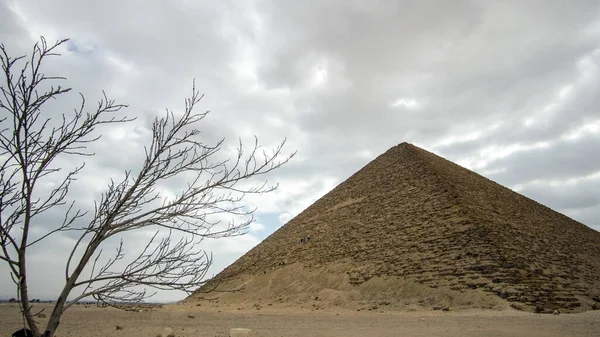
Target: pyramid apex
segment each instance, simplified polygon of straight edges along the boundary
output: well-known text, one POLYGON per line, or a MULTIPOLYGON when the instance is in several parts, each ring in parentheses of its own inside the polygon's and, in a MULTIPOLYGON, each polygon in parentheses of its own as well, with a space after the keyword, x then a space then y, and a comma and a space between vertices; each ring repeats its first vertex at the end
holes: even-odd
POLYGON ((421 147, 417 146, 412 143, 406 142, 402 142, 395 146, 391 148, 394 149, 398 149, 413 150, 417 149, 418 150, 423 150, 421 147))
POLYGON ((424 150, 423 149, 411 143, 407 142, 402 142, 397 145, 391 147, 386 151, 376 158, 373 160, 377 160, 378 158, 387 156, 391 155, 395 156, 401 154, 414 154, 419 153, 424 150))

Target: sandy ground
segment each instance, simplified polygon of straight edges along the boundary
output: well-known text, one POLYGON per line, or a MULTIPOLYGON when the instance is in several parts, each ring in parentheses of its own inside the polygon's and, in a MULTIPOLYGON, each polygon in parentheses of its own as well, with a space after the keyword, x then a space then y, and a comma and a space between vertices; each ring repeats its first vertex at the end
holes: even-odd
MULTIPOLYGON (((184 304, 167 306, 148 312, 126 312, 110 308, 74 306, 63 317, 57 336, 81 336, 85 337, 102 336, 155 337, 167 327, 173 328, 176 336, 218 336, 227 337, 230 328, 239 327, 252 329, 255 336, 342 336, 346 337, 371 336, 542 336, 600 336, 600 311, 576 314, 542 315, 509 310, 499 311, 480 311, 470 310, 445 312, 437 311, 390 312, 354 311, 329 308, 317 311, 270 307, 259 310, 229 307, 198 307, 191 305, 184 304), (117 324, 124 329, 116 330, 117 324)), ((8 336, 22 326, 17 305, 0 304, 0 336, 8 336)), ((37 308, 46 308, 45 313, 52 311, 49 305, 41 304, 37 308)), ((39 318, 41 324, 48 319, 39 318)))

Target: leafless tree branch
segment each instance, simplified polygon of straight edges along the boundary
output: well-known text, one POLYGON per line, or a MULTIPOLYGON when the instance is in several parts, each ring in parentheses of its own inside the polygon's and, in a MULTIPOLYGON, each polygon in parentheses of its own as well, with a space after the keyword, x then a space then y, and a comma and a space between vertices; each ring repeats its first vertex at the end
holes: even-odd
POLYGON ((181 113, 167 110, 163 117, 155 119, 152 125, 152 136, 139 171, 126 171, 123 180, 111 180, 92 210, 87 211, 77 208, 75 201, 69 199, 70 185, 85 166, 81 165, 68 171, 56 164, 56 159, 65 156, 94 156, 86 147, 100 139, 99 126, 130 122, 134 119, 118 114, 127 105, 117 104, 104 93, 92 112, 88 112, 85 98, 80 94, 81 104, 70 113, 59 115, 43 112, 47 102, 72 91, 55 84, 65 78, 45 75, 42 71, 43 61, 58 54, 58 49, 69 40, 60 40, 50 45, 42 38, 34 46, 30 57, 11 57, 4 45, 0 45, 0 61, 2 68, 0 91, 0 200, 0 259, 10 266, 20 300, 21 310, 34 336, 53 337, 62 314, 77 301, 92 297, 100 304, 123 308, 143 302, 153 294, 149 289, 185 291, 189 294, 205 283, 206 274, 212 262, 212 255, 201 248, 203 240, 243 235, 253 221, 255 209, 249 209, 243 202, 245 195, 271 193, 279 185, 254 181, 288 162, 296 154, 284 155, 285 139, 271 152, 264 151, 255 136, 253 145, 247 153, 240 139, 234 158, 220 159, 225 139, 208 144, 201 140, 201 131, 195 127, 202 122, 209 112, 196 113, 196 108, 202 98, 194 83, 181 113), (34 321, 28 296, 27 265, 28 248, 50 238, 60 232, 67 232, 78 237, 66 261, 64 286, 43 333, 34 321), (129 231, 154 231, 137 256, 126 249, 129 231), (62 221, 48 224, 43 221, 44 215, 58 207, 66 208, 62 221), (173 196, 165 195, 160 186, 175 186, 183 180, 188 183, 173 196), (33 226, 44 226, 46 233, 34 239, 30 234, 33 226), (106 255, 110 242, 120 238, 120 242, 112 255, 106 255), (52 181, 53 187, 49 191, 40 188, 42 182, 52 181))

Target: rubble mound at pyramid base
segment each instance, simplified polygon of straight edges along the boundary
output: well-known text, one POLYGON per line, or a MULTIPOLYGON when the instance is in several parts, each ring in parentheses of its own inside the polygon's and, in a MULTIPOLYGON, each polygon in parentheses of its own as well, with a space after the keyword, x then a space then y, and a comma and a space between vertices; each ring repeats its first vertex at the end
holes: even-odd
MULTIPOLYGON (((347 270, 352 268, 352 264, 345 260, 325 267, 307 268, 298 263, 277 267, 268 272, 256 274, 244 274, 216 284, 212 280, 185 301, 193 303, 209 299, 213 302, 244 307, 271 305, 289 307, 321 309, 332 307, 355 310, 369 310, 406 311, 427 309, 440 310, 447 308, 452 310, 461 309, 490 309, 494 310, 513 309, 539 313, 554 313, 557 309, 565 313, 575 313, 598 309, 596 303, 583 296, 565 299, 567 304, 575 302, 580 305, 574 306, 556 304, 561 299, 554 299, 544 305, 522 299, 518 300, 496 295, 493 289, 496 285, 490 281, 480 287, 459 288, 420 282, 411 278, 383 275, 370 278, 359 283, 353 281, 347 270)), ((482 283, 482 279, 473 283, 482 283)))
POLYGON ((484 291, 458 291, 444 287, 434 288, 395 276, 374 277, 359 285, 352 284, 349 276, 344 271, 346 263, 339 263, 327 267, 310 270, 298 264, 284 266, 263 274, 241 276, 219 284, 215 291, 205 294, 198 292, 186 301, 193 302, 203 299, 218 300, 218 304, 227 304, 243 306, 266 305, 299 307, 319 309, 331 307, 356 310, 403 310, 413 308, 438 309, 447 308, 458 309, 462 308, 497 309, 507 307, 506 303, 497 297, 484 291))

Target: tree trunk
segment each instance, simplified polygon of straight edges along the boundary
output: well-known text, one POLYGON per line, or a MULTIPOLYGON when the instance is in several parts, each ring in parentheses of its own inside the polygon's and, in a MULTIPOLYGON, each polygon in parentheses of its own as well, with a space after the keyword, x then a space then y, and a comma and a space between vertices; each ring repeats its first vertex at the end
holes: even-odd
MULTIPOLYGON (((54 308, 52 313, 46 326, 46 330, 42 336, 45 337, 53 337, 55 332, 58 327, 60 323, 60 317, 62 313, 64 306, 65 301, 62 296, 60 296, 54 308)), ((65 291, 63 289, 63 294, 65 291)))
POLYGON ((57 301, 46 327, 43 337, 53 337, 60 323, 60 318, 63 313, 67 298, 84 268, 87 263, 95 251, 99 244, 96 240, 93 239, 74 271, 69 277, 57 301))
POLYGON ((30 305, 28 297, 28 293, 26 273, 25 267, 26 265, 26 258, 24 253, 21 253, 19 259, 19 272, 20 276, 19 283, 19 288, 21 304, 21 309, 28 325, 30 330, 33 332, 34 336, 40 336, 39 330, 34 320, 30 310, 30 305))

